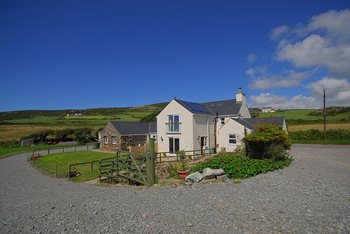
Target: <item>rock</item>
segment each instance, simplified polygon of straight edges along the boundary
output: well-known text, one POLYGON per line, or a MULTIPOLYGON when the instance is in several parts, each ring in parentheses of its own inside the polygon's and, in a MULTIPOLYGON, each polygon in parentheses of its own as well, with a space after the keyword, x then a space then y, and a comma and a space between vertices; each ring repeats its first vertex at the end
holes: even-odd
POLYGON ((224 182, 229 180, 230 179, 226 176, 228 175, 223 174, 225 175, 221 175, 216 177, 218 181, 224 182))
POLYGON ((201 181, 202 179, 203 181, 203 177, 201 173, 197 172, 193 173, 192 173, 185 178, 185 182, 192 182, 197 183, 201 181))
POLYGON ((225 174, 224 170, 222 169, 212 169, 212 170, 215 175, 216 176, 220 176, 225 174))
POLYGON ((203 168, 203 172, 202 174, 204 178, 204 179, 208 180, 206 179, 211 179, 215 178, 215 175, 212 169, 210 168, 205 168, 204 170, 203 168))
POLYGON ((210 184, 215 183, 218 181, 214 178, 212 179, 207 179, 203 180, 204 185, 205 184, 210 184))
POLYGON ((193 224, 191 223, 187 223, 188 228, 189 227, 193 227, 193 224))

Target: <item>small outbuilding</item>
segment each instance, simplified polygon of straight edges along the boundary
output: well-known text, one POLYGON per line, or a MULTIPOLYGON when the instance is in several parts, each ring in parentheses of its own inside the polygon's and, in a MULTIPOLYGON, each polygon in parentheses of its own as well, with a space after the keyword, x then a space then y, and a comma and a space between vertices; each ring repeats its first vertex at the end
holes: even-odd
POLYGON ((130 122, 114 121, 110 121, 106 126, 99 134, 100 147, 102 150, 109 151, 123 150, 124 151, 129 150, 129 147, 140 147, 146 145, 150 137, 151 138, 156 139, 157 130, 157 126, 156 122, 152 122, 148 123, 144 122, 130 122))

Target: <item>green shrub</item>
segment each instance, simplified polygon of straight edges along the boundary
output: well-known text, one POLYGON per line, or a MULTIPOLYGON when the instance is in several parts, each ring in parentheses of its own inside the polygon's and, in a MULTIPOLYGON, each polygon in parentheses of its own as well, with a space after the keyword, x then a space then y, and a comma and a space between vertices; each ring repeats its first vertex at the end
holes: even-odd
POLYGON ((350 130, 342 129, 334 129, 328 130, 324 132, 319 130, 311 129, 312 130, 300 131, 290 132, 289 135, 290 140, 294 143, 311 143, 330 144, 350 144, 350 130))
POLYGON ((74 135, 75 139, 78 143, 83 144, 90 142, 97 140, 96 139, 94 135, 93 133, 92 135, 92 129, 88 128, 82 128, 80 129, 76 129, 74 133, 74 135))
POLYGON ((292 160, 292 158, 284 157, 277 161, 268 159, 260 160, 262 159, 250 159, 246 157, 236 156, 231 153, 221 153, 211 159, 207 162, 200 163, 192 167, 191 170, 192 173, 197 171, 202 172, 204 168, 208 167, 214 169, 223 169, 228 177, 232 179, 242 179, 247 178, 271 171, 283 168, 289 166, 292 160))
POLYGON ((74 129, 66 128, 68 129, 56 130, 54 133, 56 140, 62 141, 66 141, 68 138, 68 136, 74 134, 75 130, 74 129))
POLYGON ((279 127, 271 125, 259 125, 256 130, 255 130, 244 138, 245 143, 248 148, 248 157, 255 159, 269 159, 278 160, 287 156, 286 149, 290 149, 290 145, 288 141, 288 134, 279 127))

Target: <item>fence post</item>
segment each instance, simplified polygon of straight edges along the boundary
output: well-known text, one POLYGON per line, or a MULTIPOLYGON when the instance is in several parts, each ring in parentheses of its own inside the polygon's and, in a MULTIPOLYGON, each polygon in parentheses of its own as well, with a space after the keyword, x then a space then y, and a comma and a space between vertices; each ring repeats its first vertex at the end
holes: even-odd
POLYGON ((88 151, 88 145, 86 145, 87 149, 88 151))
POLYGON ((154 143, 154 139, 150 139, 149 141, 150 145, 150 153, 146 155, 147 174, 147 182, 148 186, 150 186, 154 185, 155 181, 155 160, 154 143))
POLYGON ((62 148, 63 150, 63 154, 64 152, 64 146, 62 148))
POLYGON ((91 173, 93 173, 93 162, 91 162, 91 173))
POLYGON ((71 166, 69 164, 68 169, 68 177, 67 175, 68 179, 70 178, 71 170, 71 166))
POLYGON ((77 147, 75 145, 75 151, 77 151, 77 147))

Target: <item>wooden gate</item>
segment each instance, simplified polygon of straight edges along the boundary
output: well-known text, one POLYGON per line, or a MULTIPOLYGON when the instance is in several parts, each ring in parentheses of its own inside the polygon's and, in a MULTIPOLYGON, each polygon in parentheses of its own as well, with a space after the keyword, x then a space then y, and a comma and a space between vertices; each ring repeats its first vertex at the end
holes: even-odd
POLYGON ((155 155, 153 150, 150 151, 152 152, 146 153, 117 152, 115 159, 111 160, 99 160, 99 175, 100 181, 105 180, 109 182, 119 182, 120 179, 127 179, 129 183, 136 183, 151 186, 155 183, 155 155))

